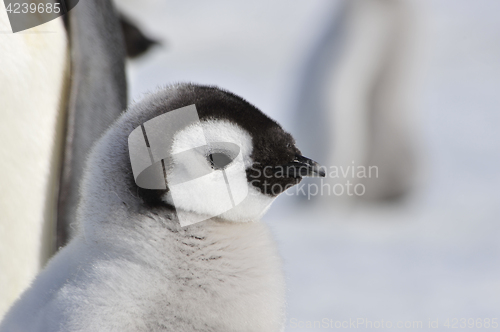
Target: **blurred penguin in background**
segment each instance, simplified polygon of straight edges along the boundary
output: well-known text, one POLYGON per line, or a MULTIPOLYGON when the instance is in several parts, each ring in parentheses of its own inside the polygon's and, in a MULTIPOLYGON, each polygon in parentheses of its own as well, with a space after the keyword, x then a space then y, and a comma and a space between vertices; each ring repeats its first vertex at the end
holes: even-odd
POLYGON ((415 94, 416 82, 414 72, 419 59, 415 54, 417 20, 414 3, 408 0, 353 0, 343 2, 307 64, 297 106, 298 121, 297 136, 303 148, 311 152, 312 157, 325 162, 339 172, 327 170, 327 179, 322 179, 322 183, 332 188, 337 184, 342 184, 345 192, 320 196, 325 204, 356 202, 358 197, 373 202, 396 201, 410 193, 414 184, 416 167, 415 148, 412 142, 412 98, 415 94), (345 184, 348 180, 351 184, 351 194, 347 193, 345 184), (356 184, 360 185, 356 193, 352 192, 356 184), (365 176, 357 171, 366 170, 365 176))

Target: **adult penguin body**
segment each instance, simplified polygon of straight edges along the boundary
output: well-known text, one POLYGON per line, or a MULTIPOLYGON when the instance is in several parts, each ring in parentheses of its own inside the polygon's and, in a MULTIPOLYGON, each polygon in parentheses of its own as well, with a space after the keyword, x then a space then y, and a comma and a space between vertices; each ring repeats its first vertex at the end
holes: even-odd
POLYGON ((26 32, 12 33, 7 13, 1 3, 0 8, 0 112, 2 119, 0 123, 0 320, 12 303, 29 284, 55 251, 55 222, 57 198, 57 189, 64 138, 64 127, 69 78, 69 65, 66 33, 61 20, 57 19, 33 28, 26 32))
POLYGON ((64 8, 74 8, 66 15, 70 31, 66 32, 61 18, 15 34, 9 33, 10 29, 7 12, 0 10, 0 55, 0 96, 3 120, 0 125, 0 172, 0 319, 12 303, 29 284, 58 248, 66 243, 71 234, 71 224, 74 223, 84 162, 94 142, 126 107, 125 49, 117 15, 110 0, 88 0, 77 3, 68 0, 64 8))
MULTIPOLYGON (((303 176, 323 175, 315 162, 301 156, 292 137, 275 122, 242 99, 230 93, 211 87, 184 84, 172 86, 145 98, 125 112, 97 143, 88 161, 82 189, 82 199, 78 211, 79 229, 74 239, 58 253, 7 315, 0 327, 0 331, 229 331, 282 331, 284 320, 284 282, 278 253, 267 228, 259 219, 276 197, 287 188, 298 183, 303 176), (167 134, 173 137, 170 154, 176 156, 186 151, 201 151, 193 156, 215 170, 196 191, 178 191, 174 198, 172 180, 166 189, 143 189, 136 185, 129 153, 129 135, 137 128, 153 119, 194 103, 207 145, 225 142, 239 146, 238 157, 232 157, 225 163, 215 168, 210 151, 194 149, 199 145, 193 137, 197 127, 193 125, 156 131, 157 138, 167 134), (246 198, 230 210, 220 213, 219 202, 210 196, 219 169, 224 169, 235 192, 248 191, 246 198), (217 216, 185 227, 179 226, 180 213, 185 219, 200 220, 200 215, 217 216), (202 191, 209 193, 201 204, 192 205, 194 198, 202 191), (232 172, 243 167, 244 172, 232 172)), ((190 173, 193 166, 174 157, 164 159, 165 180, 184 172, 190 173)), ((216 153, 225 154, 220 148, 216 153)))

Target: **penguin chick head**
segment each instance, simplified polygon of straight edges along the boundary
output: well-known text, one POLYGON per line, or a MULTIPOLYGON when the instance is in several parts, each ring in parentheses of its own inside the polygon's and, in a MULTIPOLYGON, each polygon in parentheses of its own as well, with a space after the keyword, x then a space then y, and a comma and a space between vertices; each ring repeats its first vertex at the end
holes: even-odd
POLYGON ((323 175, 316 163, 302 156, 292 136, 254 106, 234 94, 215 87, 186 84, 174 85, 146 97, 129 108, 105 136, 104 140, 113 132, 121 132, 116 139, 123 140, 123 134, 130 135, 133 130, 141 126, 149 146, 150 151, 154 149, 152 140, 161 141, 164 135, 173 141, 168 146, 170 157, 162 159, 157 165, 165 183, 163 189, 144 189, 137 185, 131 170, 130 159, 124 168, 125 178, 123 182, 128 186, 128 192, 135 193, 140 205, 150 208, 174 210, 179 214, 199 215, 204 220, 213 217, 231 221, 245 221, 258 220, 278 195, 290 187, 299 183, 304 176, 323 175), (183 126, 172 126, 167 122, 162 126, 155 127, 153 140, 146 123, 155 118, 176 110, 180 111, 190 105, 195 105, 199 121, 183 126))

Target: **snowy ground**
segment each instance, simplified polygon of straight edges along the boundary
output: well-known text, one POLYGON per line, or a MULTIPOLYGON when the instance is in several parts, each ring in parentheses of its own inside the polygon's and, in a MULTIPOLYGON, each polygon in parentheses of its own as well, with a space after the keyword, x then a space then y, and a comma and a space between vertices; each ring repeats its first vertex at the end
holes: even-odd
MULTIPOLYGON (((428 57, 423 74, 423 88, 418 99, 418 129, 421 157, 422 180, 418 190, 403 204, 390 206, 360 205, 349 208, 332 208, 298 201, 291 197, 280 197, 265 218, 274 231, 284 258, 288 281, 288 312, 287 331, 323 330, 298 326, 298 322, 319 321, 325 318, 340 322, 359 319, 393 323, 394 331, 397 322, 422 321, 422 328, 408 330, 426 331, 430 320, 434 322, 439 318, 439 330, 444 330, 445 319, 500 318, 500 130, 500 19, 500 1, 435 0, 424 2, 425 23, 428 34, 428 57)), ((337 3, 329 0, 272 1, 144 1, 138 9, 135 0, 120 0, 120 5, 131 17, 139 20, 150 34, 164 40, 164 48, 158 48, 144 58, 130 64, 131 98, 139 98, 140 93, 171 82, 186 81, 219 85, 244 97, 291 130, 295 125, 290 113, 300 71, 310 48, 335 11, 337 3)))

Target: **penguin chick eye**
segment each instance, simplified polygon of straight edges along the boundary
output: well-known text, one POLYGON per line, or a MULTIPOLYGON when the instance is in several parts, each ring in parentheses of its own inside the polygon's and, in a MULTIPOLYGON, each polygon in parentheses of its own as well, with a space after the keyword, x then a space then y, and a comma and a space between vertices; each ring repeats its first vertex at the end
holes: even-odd
POLYGON ((208 159, 213 169, 223 169, 229 164, 232 162, 232 159, 227 155, 223 153, 218 152, 216 153, 212 153, 208 155, 208 159))

